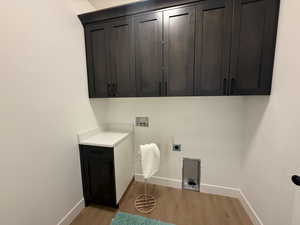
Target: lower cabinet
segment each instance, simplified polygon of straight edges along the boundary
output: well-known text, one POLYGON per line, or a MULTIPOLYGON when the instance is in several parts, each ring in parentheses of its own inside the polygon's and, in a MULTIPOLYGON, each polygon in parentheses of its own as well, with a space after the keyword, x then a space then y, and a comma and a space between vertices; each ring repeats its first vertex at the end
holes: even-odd
POLYGON ((80 154, 81 164, 82 178, 84 194, 85 204, 88 205, 91 203, 99 204, 112 207, 117 207, 116 200, 115 176, 114 165, 114 159, 113 148, 98 147, 90 146, 86 146, 80 145, 80 154))
POLYGON ((133 166, 131 158, 131 148, 130 143, 126 145, 126 140, 123 146, 111 148, 103 147, 80 145, 80 156, 82 179, 83 191, 85 203, 86 206, 92 203, 110 207, 117 208, 120 200, 122 196, 125 192, 133 178, 133 166))

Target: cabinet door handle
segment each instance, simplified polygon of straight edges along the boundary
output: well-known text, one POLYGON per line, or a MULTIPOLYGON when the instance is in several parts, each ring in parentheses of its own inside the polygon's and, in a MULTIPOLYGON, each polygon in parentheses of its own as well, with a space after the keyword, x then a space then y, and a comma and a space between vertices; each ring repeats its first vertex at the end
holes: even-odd
POLYGON ((166 80, 165 85, 165 96, 168 96, 168 82, 166 80))
POLYGON ((159 85, 159 96, 163 95, 162 94, 162 82, 160 80, 159 85))
POLYGON ((113 82, 111 85, 112 86, 111 89, 111 96, 113 97, 115 93, 115 86, 113 82))
POLYGON ((116 96, 118 92, 118 88, 117 83, 113 83, 113 96, 115 97, 116 96))
POLYGON ((109 98, 111 95, 111 84, 109 83, 107 83, 107 92, 109 98))
POLYGON ((226 95, 227 93, 227 78, 224 78, 223 81, 223 94, 226 95))
POLYGON ((234 82, 235 84, 235 78, 231 78, 229 88, 229 94, 232 94, 233 92, 234 82))

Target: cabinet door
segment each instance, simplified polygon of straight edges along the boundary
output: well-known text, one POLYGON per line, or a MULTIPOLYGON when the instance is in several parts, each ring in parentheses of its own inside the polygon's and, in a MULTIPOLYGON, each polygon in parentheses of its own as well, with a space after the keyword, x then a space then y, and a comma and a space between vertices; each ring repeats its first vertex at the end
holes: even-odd
POLYGON ((135 69, 137 84, 136 82, 137 92, 138 96, 161 96, 162 80, 162 12, 156 12, 154 13, 146 14, 134 17, 135 46, 135 69))
POLYGON ((166 95, 171 96, 184 96, 193 95, 194 75, 194 48, 195 26, 195 7, 185 7, 187 8, 182 8, 170 10, 164 12, 164 84, 164 91, 166 95))
POLYGON ((85 31, 86 39, 86 49, 87 61, 88 75, 89 95, 91 98, 96 97, 108 97, 109 93, 108 91, 109 81, 109 76, 110 72, 108 66, 108 51, 107 47, 108 45, 107 38, 107 33, 108 27, 103 23, 96 24, 87 26, 85 31))
POLYGON ((110 206, 116 206, 115 176, 114 171, 114 166, 113 149, 106 149, 94 147, 87 147, 83 149, 85 157, 84 161, 85 167, 86 181, 88 202, 110 206))
POLYGON ((196 45, 195 68, 195 83, 196 95, 202 95, 206 96, 213 95, 227 95, 227 86, 229 70, 230 58, 231 30, 232 4, 232 0, 212 0, 210 1, 205 1, 196 7, 196 45))
POLYGON ((238 95, 270 94, 272 75, 275 44, 277 25, 277 20, 279 5, 279 0, 234 0, 235 5, 234 20, 232 50, 231 75, 230 94, 238 95))
POLYGON ((109 60, 110 69, 112 80, 112 92, 113 96, 120 97, 127 97, 136 95, 135 90, 135 80, 133 62, 133 31, 132 18, 124 18, 119 20, 109 23, 109 56, 110 54, 109 60))

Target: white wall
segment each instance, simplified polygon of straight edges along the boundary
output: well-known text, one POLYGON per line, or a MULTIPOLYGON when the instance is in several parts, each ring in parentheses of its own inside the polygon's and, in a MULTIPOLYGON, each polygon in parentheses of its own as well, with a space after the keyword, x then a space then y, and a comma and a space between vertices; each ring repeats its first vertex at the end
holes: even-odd
POLYGON ((97 9, 87 0, 70 0, 72 4, 72 7, 77 14, 87 13, 88 12, 94 11, 97 9))
POLYGON ((108 8, 112 7, 126 4, 139 1, 141 0, 88 0, 95 8, 99 9, 108 8))
POLYGON ((293 194, 290 178, 294 169, 300 169, 300 122, 299 118, 300 112, 300 92, 299 87, 300 79, 299 58, 300 44, 299 16, 300 2, 297 0, 282 0, 280 13, 276 55, 272 93, 271 97, 248 97, 245 102, 247 123, 246 128, 246 140, 242 164, 243 183, 242 187, 243 191, 251 203, 261 219, 264 225, 288 225, 291 218, 291 210, 293 194))
MULTIPOLYGON (((136 128, 135 133, 136 150, 140 144, 151 142, 158 143, 162 153, 161 168, 157 175, 163 177, 177 179, 181 179, 182 157, 188 157, 201 158, 203 161, 202 182, 211 184, 222 185, 232 187, 239 187, 240 169, 240 158, 243 141, 243 97, 200 97, 178 98, 171 97, 167 98, 141 98, 111 99, 107 100, 105 121, 121 123, 134 122, 136 116, 149 116, 150 122, 150 128, 136 128), (170 151, 172 142, 182 145, 183 152, 179 153, 170 151)), ((93 101, 94 107, 97 105, 97 101, 93 101)), ((136 173, 140 172, 138 164, 136 173)))
POLYGON ((96 127, 96 121, 87 96, 87 89, 84 44, 82 27, 73 10, 69 1, 54 0, 32 1, 13 1, 1 2, 0 25, 1 29, 0 42, 0 136, 1 145, 0 172, 1 181, 0 188, 0 224, 7 225, 55 225, 82 197, 78 150, 76 136, 78 130, 96 127))

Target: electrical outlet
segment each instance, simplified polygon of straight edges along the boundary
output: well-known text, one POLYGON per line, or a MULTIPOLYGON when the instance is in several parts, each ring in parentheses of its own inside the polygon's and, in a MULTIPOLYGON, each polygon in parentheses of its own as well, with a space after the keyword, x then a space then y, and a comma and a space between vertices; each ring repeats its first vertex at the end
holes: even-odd
POLYGON ((173 151, 176 151, 180 152, 181 150, 181 145, 179 144, 173 144, 173 151))

